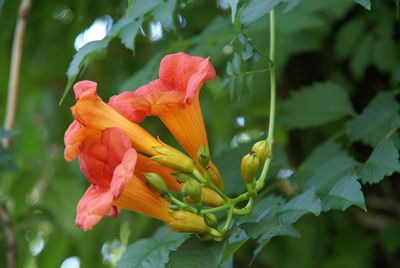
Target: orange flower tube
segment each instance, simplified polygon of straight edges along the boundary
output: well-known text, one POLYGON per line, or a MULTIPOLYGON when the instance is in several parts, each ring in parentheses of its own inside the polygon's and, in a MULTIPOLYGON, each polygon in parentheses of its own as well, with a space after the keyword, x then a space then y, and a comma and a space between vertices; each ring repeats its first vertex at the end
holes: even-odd
MULTIPOLYGON (((163 58, 160 64, 159 79, 153 81, 139 88, 133 92, 125 92, 119 95, 111 97, 108 104, 133 122, 140 122, 147 116, 153 115, 159 117, 173 135, 185 150, 193 159, 197 159, 197 152, 202 145, 208 146, 208 141, 199 100, 199 92, 204 83, 215 77, 215 71, 208 58, 206 59, 195 56, 190 56, 184 53, 170 54, 163 58)), ((216 185, 223 189, 223 182, 217 168, 210 161, 210 174, 211 178, 216 185)))

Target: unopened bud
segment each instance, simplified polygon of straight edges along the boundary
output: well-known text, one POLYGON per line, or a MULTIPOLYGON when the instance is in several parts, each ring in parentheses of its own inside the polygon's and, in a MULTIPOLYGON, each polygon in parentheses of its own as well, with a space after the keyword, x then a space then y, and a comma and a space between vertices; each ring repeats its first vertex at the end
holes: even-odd
POLYGON ((165 193, 168 191, 166 183, 162 177, 156 173, 145 173, 144 175, 150 187, 160 193, 165 193))
POLYGON ((249 153, 242 158, 241 166, 241 170, 242 176, 246 182, 246 183, 250 183, 253 181, 258 170, 260 165, 260 161, 258 157, 253 153, 249 153))
POLYGON ((210 160, 210 153, 208 147, 206 145, 202 145, 197 152, 197 157, 199 162, 203 168, 205 168, 207 167, 210 160))
POLYGON ((213 228, 217 228, 218 226, 218 222, 217 217, 213 214, 205 214, 204 216, 204 220, 207 225, 213 228))
POLYGON ((252 148, 252 152, 258 157, 261 163, 265 163, 264 162, 269 156, 269 148, 267 143, 266 140, 262 140, 255 143, 252 148))
POLYGON ((192 177, 188 174, 180 172, 174 172, 172 175, 180 182, 182 183, 190 179, 192 179, 192 177))
POLYGON ((193 179, 189 179, 191 180, 188 180, 184 183, 181 191, 184 197, 188 197, 195 203, 199 203, 201 200, 201 188, 202 188, 199 182, 193 179))
POLYGON ((176 149, 172 147, 165 145, 167 146, 161 146, 153 147, 155 151, 160 154, 151 157, 151 159, 159 163, 164 166, 168 167, 188 173, 191 173, 196 167, 194 161, 189 157, 183 153, 176 149))

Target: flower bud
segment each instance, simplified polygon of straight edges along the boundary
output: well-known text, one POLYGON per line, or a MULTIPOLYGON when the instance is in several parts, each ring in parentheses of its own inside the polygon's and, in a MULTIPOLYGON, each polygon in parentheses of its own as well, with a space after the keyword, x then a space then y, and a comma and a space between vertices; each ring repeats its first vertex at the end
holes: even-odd
POLYGON ((252 152, 258 157, 262 165, 265 161, 269 156, 269 148, 267 143, 266 140, 262 140, 255 143, 252 148, 252 152))
POLYGON ((246 182, 246 183, 250 183, 253 181, 258 170, 260 165, 260 161, 258 157, 253 153, 249 153, 242 158, 241 166, 241 170, 242 176, 246 182))
POLYGON ((183 153, 176 149, 170 146, 166 145, 167 146, 157 146, 152 148, 159 154, 152 157, 150 158, 153 160, 159 163, 164 166, 168 167, 188 173, 191 173, 196 167, 194 161, 189 157, 183 153))
POLYGON ((208 213, 210 214, 205 214, 204 216, 204 220, 207 225, 213 228, 217 228, 218 226, 218 222, 217 217, 213 214, 212 214, 208 213))
POLYGON ((209 188, 205 187, 202 187, 201 192, 201 202, 209 206, 215 207, 220 206, 224 204, 224 201, 221 196, 214 191, 209 188))
POLYGON ((180 182, 182 183, 190 179, 192 179, 192 177, 188 174, 180 172, 174 172, 172 175, 180 182))
POLYGON ((193 179, 189 179, 191 180, 188 180, 184 183, 181 191, 184 197, 188 197, 195 203, 199 203, 201 200, 201 188, 202 188, 199 182, 193 179))
POLYGON ((159 174, 155 173, 144 173, 144 175, 150 187, 160 193, 165 193, 168 191, 166 183, 162 177, 159 174))
POLYGON ((169 224, 174 230, 182 232, 186 232, 199 233, 201 234, 206 233, 211 229, 205 223, 203 217, 197 215, 186 211, 174 211, 170 213, 174 220, 169 223, 169 224))
POLYGON ((200 164, 203 168, 205 168, 207 167, 210 160, 210 153, 208 147, 206 145, 202 145, 197 152, 197 158, 200 164))

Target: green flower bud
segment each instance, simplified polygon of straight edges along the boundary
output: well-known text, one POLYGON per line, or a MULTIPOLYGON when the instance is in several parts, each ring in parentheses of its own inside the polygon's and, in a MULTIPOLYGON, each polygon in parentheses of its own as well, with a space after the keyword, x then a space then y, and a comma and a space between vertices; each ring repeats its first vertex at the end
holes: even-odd
POLYGON ((178 181, 182 183, 188 180, 192 179, 192 177, 188 174, 180 172, 175 172, 171 174, 178 180, 178 181))
POLYGON ((202 188, 199 182, 193 179, 189 179, 184 183, 181 191, 184 197, 188 197, 195 203, 199 203, 201 200, 201 188, 202 188))
POLYGON ((205 168, 207 167, 210 160, 210 153, 208 147, 206 145, 202 145, 197 152, 197 158, 202 167, 205 168))
POLYGON ((267 143, 266 140, 262 140, 255 143, 252 148, 252 152, 258 157, 261 163, 264 163, 265 161, 269 156, 269 148, 267 143))
POLYGON ((204 220, 207 225, 213 228, 217 228, 218 226, 218 222, 217 217, 213 214, 205 214, 204 216, 204 220))
POLYGON ((164 193, 168 192, 168 189, 166 183, 162 177, 159 174, 155 173, 145 173, 144 175, 147 181, 149 186, 155 190, 160 193, 164 193))
POLYGON ((251 183, 254 179, 257 172, 260 166, 260 161, 258 157, 253 153, 249 153, 242 158, 241 166, 241 170, 242 176, 244 179, 246 183, 251 183))

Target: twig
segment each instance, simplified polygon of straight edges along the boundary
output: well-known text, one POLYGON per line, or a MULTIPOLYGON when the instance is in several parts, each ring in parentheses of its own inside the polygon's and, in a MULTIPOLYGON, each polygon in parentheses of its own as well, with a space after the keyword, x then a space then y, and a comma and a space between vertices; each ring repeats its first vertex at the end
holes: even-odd
POLYGON ((7 261, 7 268, 11 268, 15 267, 15 260, 16 252, 15 239, 12 226, 12 223, 8 214, 4 207, 0 203, 0 219, 4 229, 6 240, 7 261))
MULTIPOLYGON (((31 0, 22 0, 19 9, 18 15, 18 19, 15 31, 12 49, 11 60, 10 74, 9 78, 8 91, 6 112, 4 126, 4 130, 12 130, 14 122, 17 103, 21 62, 23 43, 24 36, 26 25, 26 21, 30 11, 31 5, 31 0)), ((10 144, 10 137, 5 137, 2 141, 4 148, 9 148, 10 144)))

